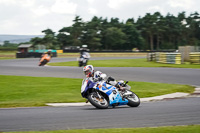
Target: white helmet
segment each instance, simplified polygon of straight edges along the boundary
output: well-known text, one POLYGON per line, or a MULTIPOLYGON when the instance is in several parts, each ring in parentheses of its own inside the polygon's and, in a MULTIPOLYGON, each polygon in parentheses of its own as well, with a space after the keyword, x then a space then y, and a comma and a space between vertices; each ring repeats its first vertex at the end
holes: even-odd
POLYGON ((83 68, 83 72, 85 73, 86 77, 92 77, 94 73, 94 69, 92 65, 88 65, 83 68))

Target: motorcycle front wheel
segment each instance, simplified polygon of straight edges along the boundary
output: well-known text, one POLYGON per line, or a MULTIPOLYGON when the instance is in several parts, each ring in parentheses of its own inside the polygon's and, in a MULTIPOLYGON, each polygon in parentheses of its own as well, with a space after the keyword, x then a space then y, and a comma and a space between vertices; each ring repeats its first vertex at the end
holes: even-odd
POLYGON ((88 97, 89 102, 95 107, 99 109, 104 109, 108 108, 108 102, 103 96, 99 97, 101 95, 96 93, 99 93, 97 92, 93 92, 89 94, 88 97))
MULTIPOLYGON (((140 104, 140 100, 138 96, 133 92, 129 90, 127 90, 125 91, 129 94, 126 95, 126 99, 128 100, 128 104, 127 105, 131 107, 138 107, 140 104)), ((125 92, 125 94, 126 94, 126 93, 125 92)))

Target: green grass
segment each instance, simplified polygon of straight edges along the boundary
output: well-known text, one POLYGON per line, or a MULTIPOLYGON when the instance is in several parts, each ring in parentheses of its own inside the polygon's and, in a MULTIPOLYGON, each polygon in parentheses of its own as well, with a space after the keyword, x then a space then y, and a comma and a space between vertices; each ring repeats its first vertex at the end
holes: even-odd
MULTIPOLYGON (((200 64, 191 64, 187 63, 183 64, 165 64, 153 62, 148 62, 147 59, 114 59, 112 60, 89 60, 88 64, 90 64, 94 66, 95 67, 165 67, 182 68, 200 68, 200 64)), ((56 66, 78 66, 78 62, 76 61, 71 61, 69 62, 63 62, 53 63, 49 63, 49 65, 56 66)))
MULTIPOLYGON (((135 53, 129 52, 131 53, 123 52, 125 53, 121 52, 123 53, 90 53, 91 57, 114 57, 129 56, 138 56, 142 57, 140 56, 146 57, 147 53, 135 53)), ((0 50, 0 59, 16 59, 16 52, 18 51, 4 51, 0 50)), ((58 59, 59 57, 63 58, 74 57, 79 57, 80 55, 80 53, 78 52, 74 53, 58 53, 57 55, 58 59)))
POLYGON ((71 130, 67 130, 49 131, 34 131, 16 132, 6 132, 9 133, 199 133, 200 131, 200 125, 190 125, 186 126, 176 126, 158 127, 154 127, 136 128, 125 128, 107 129, 89 129, 71 130))
MULTIPOLYGON (((41 106, 45 106, 45 103, 76 102, 83 102, 86 100, 81 97, 80 91, 82 80, 82 79, 61 78, 47 77, 39 77, 17 76, 12 76, 0 75, 0 106, 1 108, 6 107, 20 107, 41 106)), ((131 90, 133 90, 140 98, 149 97, 167 94, 177 92, 184 92, 191 93, 194 91, 194 87, 186 85, 172 84, 156 83, 142 82, 138 82, 130 81, 129 84, 132 88, 131 90)))
POLYGON ((12 76, 0 76, 0 107, 16 107, 37 106, 43 106, 46 104, 44 103, 53 102, 78 102, 83 101, 83 100, 80 95, 80 91, 81 81, 80 79, 76 79, 56 78, 36 77, 13 76, 12 76))
MULTIPOLYGON (((104 53, 94 53, 90 52, 91 57, 120 57, 125 56, 123 57, 138 56, 142 57, 140 56, 146 57, 147 53, 143 53, 137 52, 136 53, 132 52, 120 52, 114 53, 116 52, 106 53, 102 52, 104 53)), ((78 52, 76 53, 58 53, 58 55, 57 53, 58 57, 79 57, 80 55, 80 53, 78 52)))
POLYGON ((16 59, 16 52, 18 51, 1 51, 0 49, 0 60, 7 59, 16 59))

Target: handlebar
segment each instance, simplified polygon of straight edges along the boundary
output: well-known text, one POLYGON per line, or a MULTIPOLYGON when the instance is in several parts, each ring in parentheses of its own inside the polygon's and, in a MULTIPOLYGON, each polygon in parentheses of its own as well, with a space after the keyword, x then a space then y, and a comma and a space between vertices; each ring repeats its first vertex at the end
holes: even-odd
POLYGON ((125 86, 128 82, 130 81, 126 81, 125 86))

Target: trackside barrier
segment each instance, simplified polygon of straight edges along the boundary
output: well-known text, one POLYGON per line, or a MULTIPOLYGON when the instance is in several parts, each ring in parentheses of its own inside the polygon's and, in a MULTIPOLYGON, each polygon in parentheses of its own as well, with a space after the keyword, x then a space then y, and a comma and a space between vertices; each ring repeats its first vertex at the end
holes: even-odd
POLYGON ((63 53, 63 50, 57 50, 57 53, 63 53))
POLYGON ((160 53, 159 59, 156 59, 159 61, 156 61, 160 63, 173 64, 181 64, 182 63, 181 58, 181 53, 160 53))
POLYGON ((147 61, 155 61, 155 55, 157 54, 153 53, 147 53, 147 61))
MULTIPOLYGON (((157 58, 157 62, 160 63, 167 63, 166 54, 167 53, 159 53, 159 61, 157 58)), ((158 56, 157 55, 157 57, 158 57, 158 56)))
POLYGON ((155 56, 156 56, 156 57, 155 61, 158 62, 159 62, 160 58, 160 52, 157 52, 155 56))
POLYGON ((156 53, 153 54, 153 53, 148 54, 147 57, 148 61, 154 61, 159 63, 174 64, 180 64, 182 63, 181 58, 181 53, 161 53, 158 52, 156 53))
POLYGON ((190 53, 190 63, 193 64, 200 64, 200 52, 194 52, 190 53))

